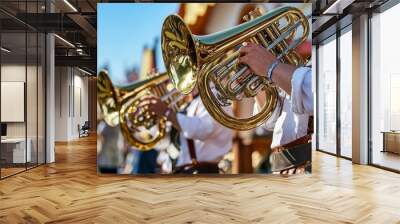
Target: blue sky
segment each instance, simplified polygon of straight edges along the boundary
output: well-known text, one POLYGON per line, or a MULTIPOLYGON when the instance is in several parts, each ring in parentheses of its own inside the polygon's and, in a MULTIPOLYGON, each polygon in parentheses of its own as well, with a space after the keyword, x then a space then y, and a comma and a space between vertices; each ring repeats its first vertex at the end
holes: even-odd
MULTIPOLYGON (((146 45, 150 47, 154 46, 154 40, 156 37, 160 38, 160 34, 163 21, 169 15, 178 11, 178 4, 172 3, 149 4, 141 3, 129 4, 131 3, 104 3, 98 5, 98 23, 97 44, 98 48, 97 57, 97 67, 100 69, 107 65, 109 66, 109 73, 112 81, 118 83, 123 82, 126 70, 131 68, 135 65, 139 67, 143 48, 146 45)), ((158 41, 157 58, 158 67, 162 72, 164 69, 163 62, 161 54, 160 41, 158 41)))

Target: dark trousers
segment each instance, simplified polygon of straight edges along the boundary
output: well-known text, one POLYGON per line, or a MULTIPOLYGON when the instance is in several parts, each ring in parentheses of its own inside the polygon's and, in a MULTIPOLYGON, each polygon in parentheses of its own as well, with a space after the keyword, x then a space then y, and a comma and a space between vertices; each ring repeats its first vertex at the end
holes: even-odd
POLYGON ((273 151, 270 156, 270 160, 271 164, 271 170, 274 172, 295 168, 301 166, 305 166, 305 172, 311 172, 311 159, 312 155, 311 150, 311 143, 307 143, 298 145, 282 150, 277 151, 273 151))
POLYGON ((217 163, 205 162, 199 162, 195 164, 187 164, 180 166, 176 167, 174 171, 174 174, 201 174, 219 173, 219 168, 217 163))

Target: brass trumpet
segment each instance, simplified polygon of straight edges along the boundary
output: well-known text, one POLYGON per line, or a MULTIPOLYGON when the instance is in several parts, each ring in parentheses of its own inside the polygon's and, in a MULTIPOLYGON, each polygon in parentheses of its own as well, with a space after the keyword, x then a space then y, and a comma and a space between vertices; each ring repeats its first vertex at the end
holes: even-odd
POLYGON ((197 83, 201 98, 207 110, 213 118, 228 128, 240 130, 247 130, 257 127, 271 117, 273 112, 279 103, 278 96, 278 89, 265 78, 248 72, 248 67, 238 63, 239 55, 238 50, 243 42, 249 41, 254 42, 263 46, 283 62, 298 66, 305 64, 305 60, 295 52, 295 48, 307 39, 309 31, 309 21, 299 9, 291 7, 284 7, 263 15, 258 8, 244 17, 245 22, 232 28, 209 35, 201 36, 193 35, 182 19, 177 15, 171 15, 166 18, 163 24, 161 42, 163 59, 169 76, 176 89, 185 94, 190 93, 197 83), (263 91, 266 99, 264 106, 256 115, 246 118, 238 118, 226 113, 223 107, 228 106, 234 101, 241 101, 244 97, 252 98, 263 91), (301 36, 295 40, 295 36, 301 36))
POLYGON ((148 79, 130 84, 130 85, 114 87, 106 71, 100 71, 98 75, 97 88, 98 101, 105 121, 108 125, 113 127, 120 125, 121 130, 125 138, 129 144, 140 150, 145 151, 152 149, 165 135, 166 131, 166 117, 159 118, 153 113, 148 111, 148 107, 137 107, 143 97, 149 95, 160 97, 172 110, 177 111, 184 107, 186 103, 185 95, 181 94, 171 85, 166 73, 161 74, 157 74, 148 79))

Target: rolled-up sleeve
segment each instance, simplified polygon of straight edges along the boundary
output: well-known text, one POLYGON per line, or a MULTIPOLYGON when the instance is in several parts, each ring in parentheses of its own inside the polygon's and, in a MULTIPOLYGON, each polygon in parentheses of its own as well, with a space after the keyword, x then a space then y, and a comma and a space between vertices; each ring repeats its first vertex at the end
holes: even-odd
POLYGON ((292 77, 292 88, 291 97, 292 109, 294 113, 301 114, 305 114, 312 115, 314 107, 313 103, 312 80, 312 73, 310 68, 306 67, 301 67, 296 69, 292 77))
MULTIPOLYGON (((270 118, 265 121, 260 127, 261 127, 269 131, 273 131, 276 123, 281 113, 283 104, 284 102, 284 97, 280 96, 279 96, 277 104, 270 118)), ((254 115, 258 114, 261 110, 260 105, 259 107, 258 103, 255 103, 253 114, 254 115)))
POLYGON ((183 134, 185 138, 204 141, 205 140, 212 134, 215 127, 214 128, 214 123, 209 115, 193 117, 189 117, 183 114, 179 113, 178 112, 177 117, 178 122, 181 127, 182 133, 183 134))

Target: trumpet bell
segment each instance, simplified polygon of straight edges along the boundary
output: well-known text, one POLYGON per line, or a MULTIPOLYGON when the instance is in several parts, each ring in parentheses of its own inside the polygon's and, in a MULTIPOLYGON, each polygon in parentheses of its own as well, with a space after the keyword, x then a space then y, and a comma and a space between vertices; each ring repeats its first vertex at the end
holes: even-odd
POLYGON ((195 42, 192 37, 193 35, 187 26, 179 16, 175 15, 170 15, 165 20, 163 24, 162 31, 161 45, 163 58, 170 79, 177 90, 184 94, 190 93, 196 85, 197 76, 197 55, 195 46, 195 42))
POLYGON ((109 126, 114 127, 118 125, 119 123, 119 104, 117 103, 117 99, 115 90, 111 81, 106 71, 103 70, 99 72, 97 79, 97 97, 103 117, 104 120, 109 126))

